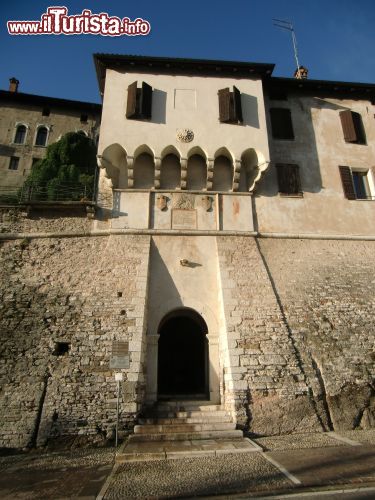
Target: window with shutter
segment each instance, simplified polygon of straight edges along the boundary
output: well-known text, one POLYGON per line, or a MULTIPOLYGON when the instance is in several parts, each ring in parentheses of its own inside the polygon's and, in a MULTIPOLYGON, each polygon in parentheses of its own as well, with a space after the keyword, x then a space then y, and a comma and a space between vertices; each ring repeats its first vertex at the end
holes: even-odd
POLYGON ((370 171, 353 169, 347 166, 339 166, 340 175, 342 183, 345 196, 347 199, 352 200, 375 199, 374 182, 371 182, 370 175, 370 171))
POLYGON ((345 142, 360 144, 366 144, 366 138, 361 116, 359 113, 350 110, 340 111, 340 118, 342 126, 344 138, 345 142))
POLYGON ((272 137, 275 139, 294 140, 294 134, 291 115, 291 111, 289 109, 281 108, 271 108, 270 111, 271 123, 272 133, 272 137))
POLYGON ((129 119, 151 119, 152 113, 152 87, 146 83, 142 81, 142 88, 137 89, 137 81, 129 85, 128 89, 127 104, 126 117, 129 119))
POLYGON ((232 93, 229 88, 222 89, 218 91, 219 101, 219 118, 220 122, 225 123, 234 123, 243 122, 243 118, 241 100, 241 93, 235 86, 232 93))
POLYGON ((276 166, 279 189, 279 193, 283 195, 288 195, 301 196, 302 192, 299 171, 299 166, 294 164, 277 164, 276 166))

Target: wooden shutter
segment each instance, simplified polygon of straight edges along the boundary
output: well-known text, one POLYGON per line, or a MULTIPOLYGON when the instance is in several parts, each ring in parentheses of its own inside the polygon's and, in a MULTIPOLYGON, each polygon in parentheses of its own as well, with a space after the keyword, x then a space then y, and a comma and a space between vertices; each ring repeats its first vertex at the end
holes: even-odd
POLYGON ((366 139, 361 115, 360 114, 356 112, 352 112, 352 118, 356 135, 357 138, 356 142, 359 144, 366 144, 366 139))
POLYGON ((356 142, 358 138, 357 137, 356 128, 354 123, 352 111, 348 110, 345 110, 340 112, 340 116, 344 137, 345 141, 348 142, 356 142))
POLYGON ((243 122, 243 118, 241 100, 241 94, 239 90, 234 86, 233 88, 234 90, 234 101, 235 117, 236 121, 243 122))
POLYGON ((344 192, 346 198, 352 200, 356 199, 356 195, 355 193, 353 181, 350 167, 346 166, 339 166, 339 169, 342 183, 344 192))
POLYGON ((290 195, 297 195, 302 193, 299 171, 298 165, 290 164, 276 164, 278 181, 279 188, 279 192, 283 194, 290 195))
POLYGON ((229 122, 230 120, 230 93, 229 88, 225 88, 218 91, 219 101, 219 118, 220 122, 229 122))
POLYGON ((140 108, 141 117, 144 118, 151 119, 152 111, 152 87, 146 83, 142 81, 142 90, 140 108))
POLYGON ((137 101, 137 81, 129 85, 128 89, 127 104, 126 117, 129 118, 136 117, 137 109, 136 110, 137 106, 136 107, 137 101))

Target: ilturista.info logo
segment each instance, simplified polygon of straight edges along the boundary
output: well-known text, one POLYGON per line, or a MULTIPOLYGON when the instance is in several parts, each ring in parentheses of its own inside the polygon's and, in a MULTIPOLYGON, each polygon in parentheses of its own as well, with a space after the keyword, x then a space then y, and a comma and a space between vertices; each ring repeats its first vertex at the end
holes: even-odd
POLYGON ((22 20, 7 21, 8 34, 13 35, 78 35, 87 34, 107 36, 145 36, 149 34, 151 30, 151 26, 149 22, 141 18, 137 18, 132 22, 129 17, 120 18, 116 16, 111 16, 106 13, 93 14, 90 9, 84 9, 81 14, 75 15, 68 15, 68 9, 64 6, 52 6, 47 8, 47 12, 42 14, 40 21, 27 20, 21 21, 22 20))

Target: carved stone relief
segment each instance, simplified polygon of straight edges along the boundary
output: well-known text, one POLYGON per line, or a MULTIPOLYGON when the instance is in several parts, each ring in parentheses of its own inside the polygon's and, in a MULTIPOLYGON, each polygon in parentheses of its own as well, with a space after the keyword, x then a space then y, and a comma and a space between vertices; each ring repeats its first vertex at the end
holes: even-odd
POLYGON ((172 202, 172 206, 173 208, 186 209, 194 209, 194 203, 195 199, 194 195, 187 194, 183 193, 174 193, 173 195, 172 202))
POLYGON ((162 211, 168 210, 167 209, 168 197, 163 195, 158 195, 156 201, 157 208, 158 208, 162 211))
POLYGON ((212 211, 213 199, 211 196, 205 196, 201 198, 202 202, 202 205, 203 207, 207 212, 212 211))

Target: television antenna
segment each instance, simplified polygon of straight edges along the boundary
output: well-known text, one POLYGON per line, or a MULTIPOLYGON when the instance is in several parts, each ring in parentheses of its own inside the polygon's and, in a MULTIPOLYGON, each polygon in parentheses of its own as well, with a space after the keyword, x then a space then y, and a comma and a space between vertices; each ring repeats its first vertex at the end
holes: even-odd
POLYGON ((291 21, 276 19, 271 19, 274 20, 273 25, 281 29, 287 30, 291 33, 294 52, 294 56, 296 61, 297 69, 296 74, 297 78, 301 78, 300 67, 298 58, 297 41, 294 29, 292 24, 291 21))

